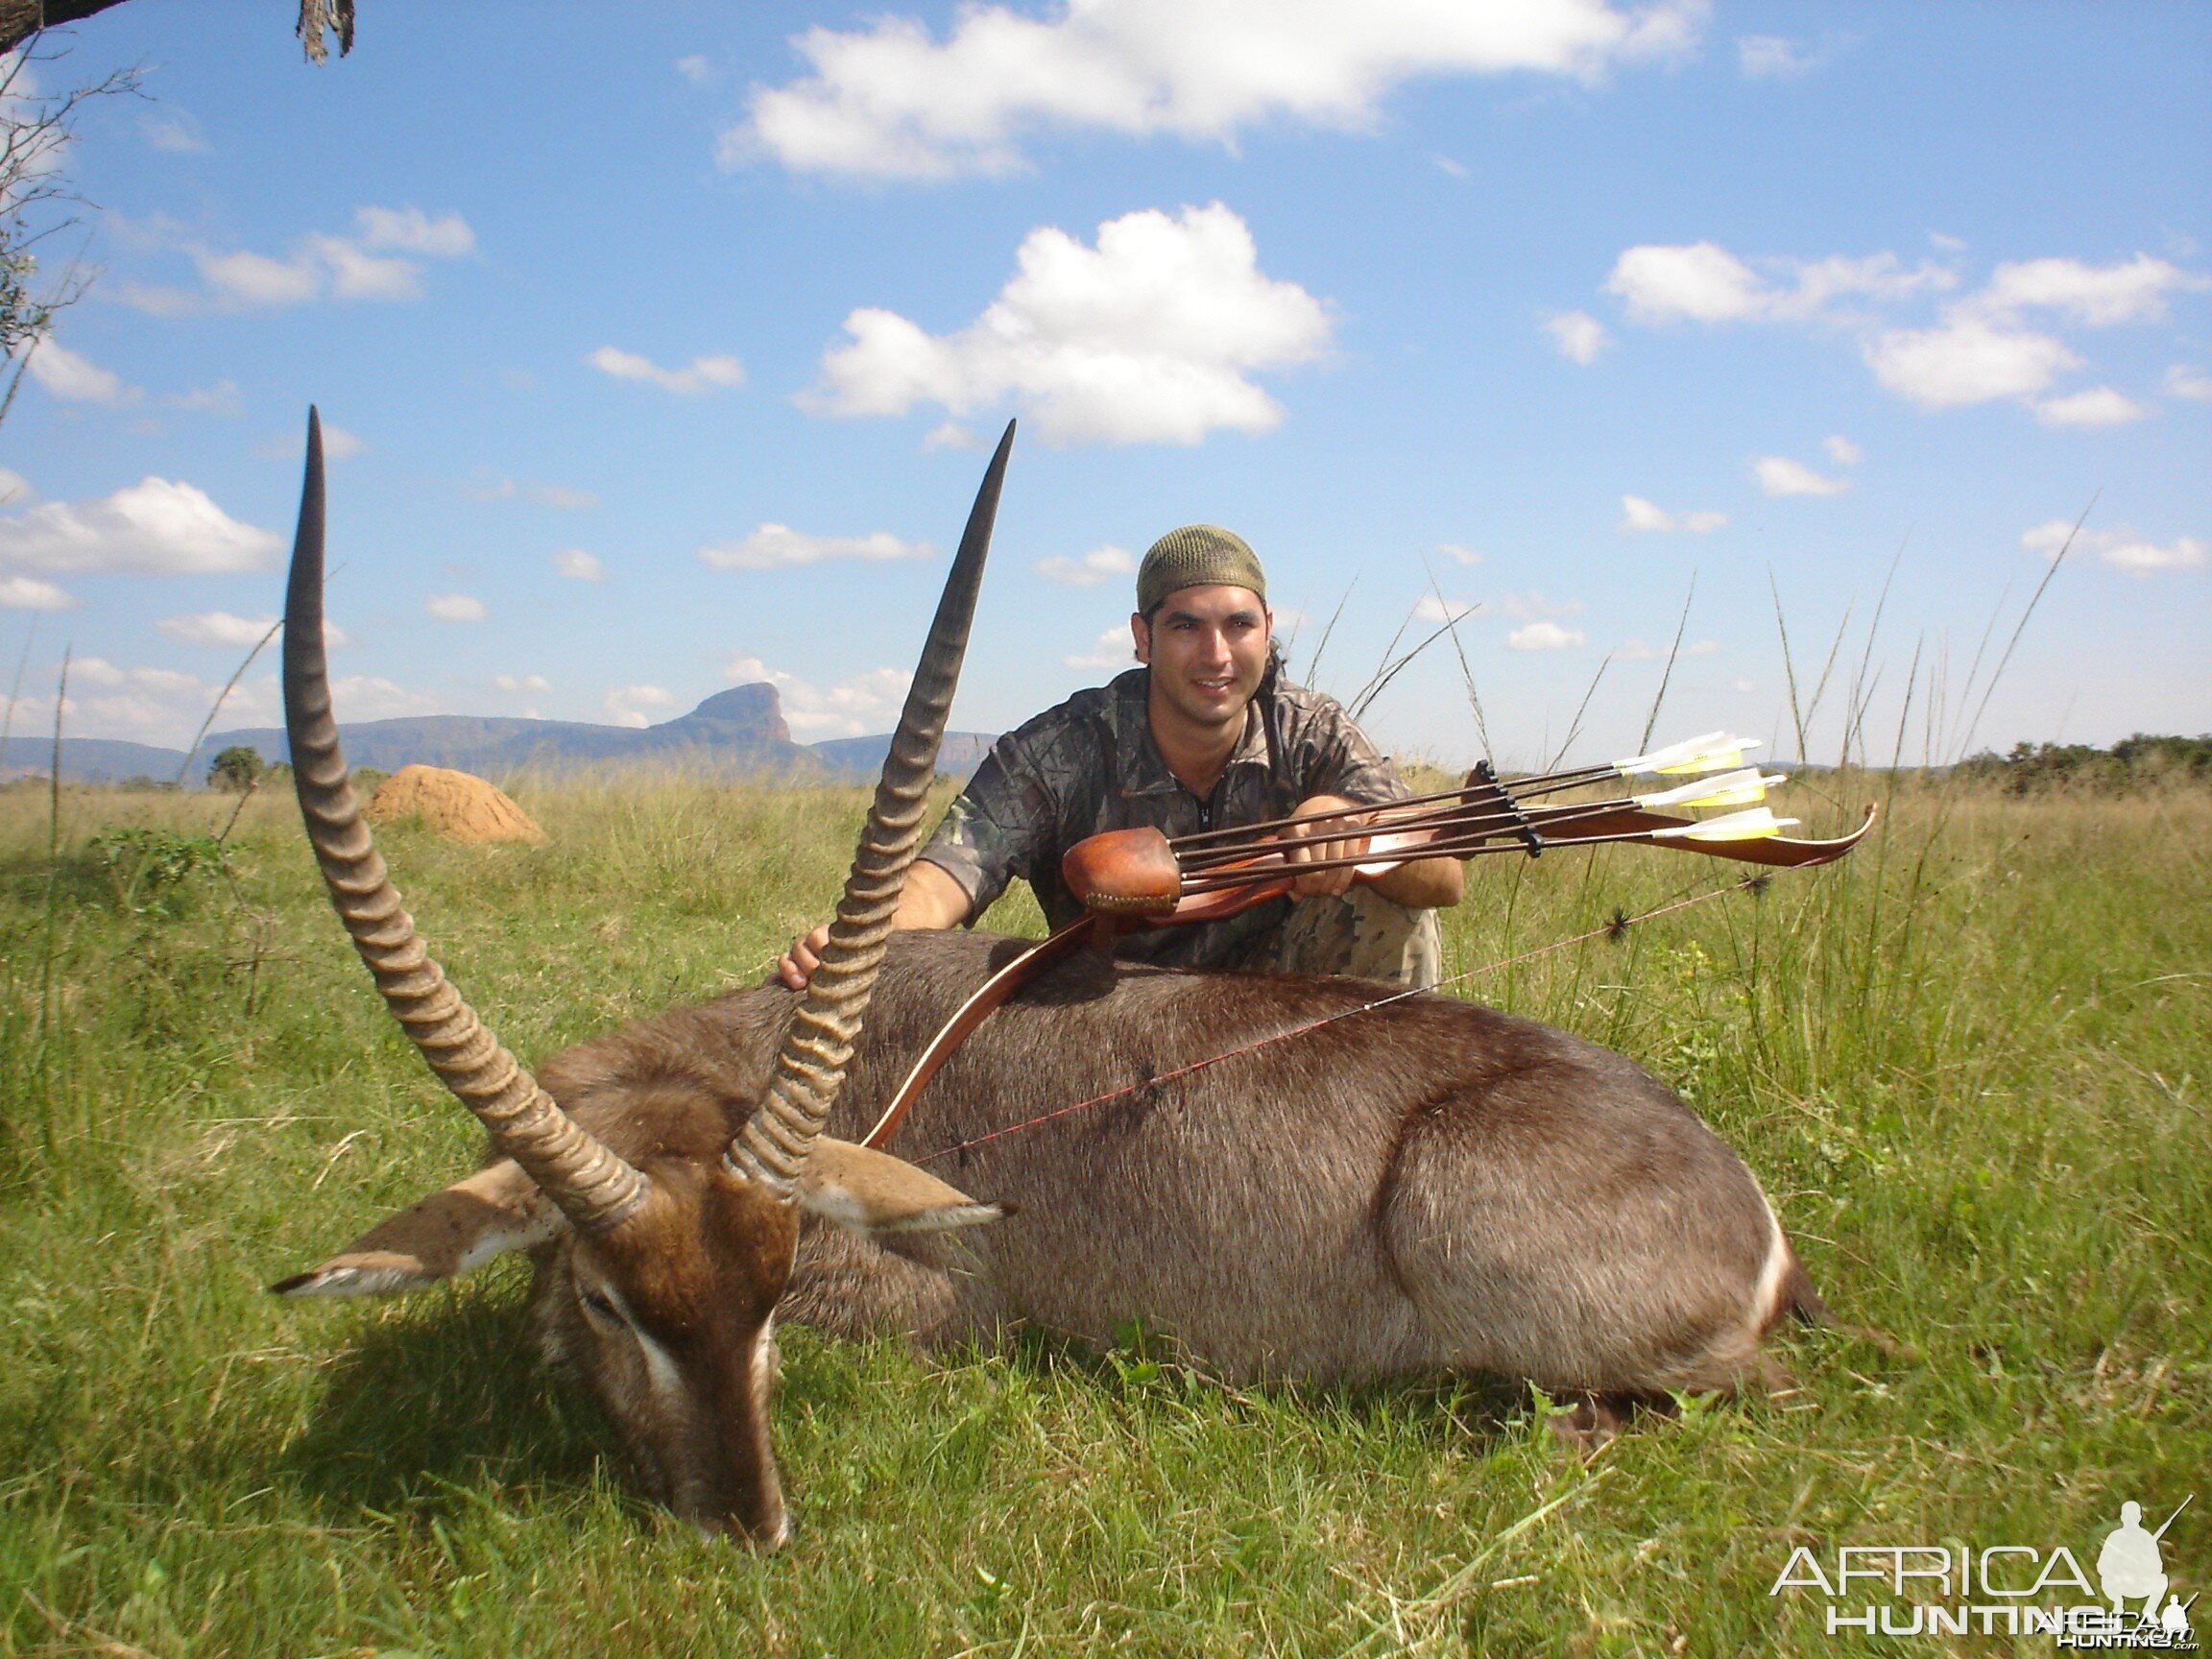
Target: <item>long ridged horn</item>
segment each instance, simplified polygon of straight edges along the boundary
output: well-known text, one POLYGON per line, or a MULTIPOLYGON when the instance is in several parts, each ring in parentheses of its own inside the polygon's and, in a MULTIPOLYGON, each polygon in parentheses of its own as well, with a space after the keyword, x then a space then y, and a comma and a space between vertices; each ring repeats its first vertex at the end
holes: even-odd
POLYGON ((725 1163, 736 1174, 788 1197, 831 1109, 859 1033, 909 866, 921 842, 923 815, 964 653, 1014 433, 1010 421, 979 489, 890 747, 830 936, 777 1060, 767 1096, 729 1145, 725 1163))
POLYGON ((442 1081, 484 1123, 499 1152, 514 1159, 580 1231, 601 1232, 618 1223, 641 1203, 648 1190, 642 1174, 573 1122, 486 1028, 427 952, 374 847, 350 785, 331 710, 324 636, 325 474, 319 414, 309 409, 306 471, 287 593, 283 649, 283 692, 296 791, 307 831, 335 907, 391 1010, 442 1081))

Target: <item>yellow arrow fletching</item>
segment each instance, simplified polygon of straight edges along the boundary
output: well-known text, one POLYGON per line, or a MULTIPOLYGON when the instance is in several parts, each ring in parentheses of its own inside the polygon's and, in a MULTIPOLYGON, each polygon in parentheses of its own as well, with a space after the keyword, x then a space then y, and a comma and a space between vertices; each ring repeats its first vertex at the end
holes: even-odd
POLYGON ((1683 805, 1698 808, 1744 807, 1762 804, 1766 797, 1766 784, 1762 781, 1755 781, 1750 784, 1701 796, 1683 805))
POLYGON ((1695 824, 1663 829, 1653 831, 1654 839, 1720 842, 1774 837, 1800 821, 1791 818, 1776 818, 1769 809, 1763 806, 1695 824))
POLYGON ((1636 805, 1647 809, 1672 806, 1699 808, 1756 805, 1765 800, 1765 788, 1787 781, 1781 773, 1762 776, 1756 768, 1745 769, 1678 786, 1673 789, 1632 797, 1636 805))
POLYGON ((1743 765, 1743 751, 1759 746, 1759 740, 1716 731, 1614 764, 1615 770, 1625 776, 1649 775, 1671 776, 1705 773, 1743 765))

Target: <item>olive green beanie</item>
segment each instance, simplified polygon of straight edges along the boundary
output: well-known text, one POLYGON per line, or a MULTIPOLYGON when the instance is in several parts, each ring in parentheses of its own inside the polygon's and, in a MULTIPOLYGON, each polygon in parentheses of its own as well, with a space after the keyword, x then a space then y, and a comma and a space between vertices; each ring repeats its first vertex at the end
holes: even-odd
POLYGON ((1232 532, 1213 524, 1191 524, 1166 533, 1148 549, 1140 566, 1137 583, 1137 610, 1146 616, 1173 591, 1190 586, 1217 584, 1248 588, 1265 601, 1265 578, 1259 560, 1247 542, 1232 532))

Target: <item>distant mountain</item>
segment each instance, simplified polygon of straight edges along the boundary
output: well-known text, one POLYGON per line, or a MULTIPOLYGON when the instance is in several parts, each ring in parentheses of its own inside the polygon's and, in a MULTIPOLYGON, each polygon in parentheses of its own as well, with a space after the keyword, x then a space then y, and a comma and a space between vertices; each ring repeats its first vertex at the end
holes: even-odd
MULTIPOLYGON (((110 783, 144 779, 162 783, 174 783, 186 757, 181 751, 120 740, 69 737, 62 739, 62 774, 65 781, 110 783)), ((0 782, 30 776, 44 778, 49 774, 53 753, 52 738, 21 733, 11 735, 0 755, 0 782)), ((204 782, 204 768, 201 777, 190 781, 204 782)))
MULTIPOLYGON (((507 773, 527 766, 560 769, 602 762, 648 759, 679 761, 717 772, 776 773, 815 770, 819 763, 790 738, 773 685, 742 685, 711 696, 687 714, 656 726, 637 728, 511 717, 417 716, 343 725, 341 742, 349 763, 392 772, 410 762, 443 766, 482 775, 507 773)), ((202 781, 214 755, 234 744, 254 747, 266 760, 289 759, 289 742, 280 728, 233 730, 210 735, 193 755, 193 781, 202 781)))
MULTIPOLYGON (((412 762, 496 777, 527 766, 557 770, 594 764, 647 761, 719 774, 840 778, 875 775, 889 748, 888 733, 805 745, 793 742, 774 685, 759 683, 720 691, 680 717, 647 728, 505 717, 420 716, 344 725, 339 733, 349 763, 390 772, 412 762)), ((280 728, 230 730, 208 736, 194 752, 188 769, 181 751, 106 739, 63 738, 62 774, 69 781, 114 782, 139 777, 169 782, 185 767, 187 786, 204 787, 213 756, 233 745, 252 747, 268 761, 289 759, 289 743, 280 728)), ((25 735, 12 738, 0 757, 0 780, 47 773, 51 741, 25 735)), ((994 739, 978 733, 948 733, 940 770, 966 777, 994 739)))
MULTIPOLYGON (((809 746, 824 763, 836 769, 871 775, 878 774, 890 746, 890 733, 823 741, 809 746)), ((937 764, 938 773, 965 781, 980 763, 997 740, 996 734, 948 731, 943 739, 937 764)))

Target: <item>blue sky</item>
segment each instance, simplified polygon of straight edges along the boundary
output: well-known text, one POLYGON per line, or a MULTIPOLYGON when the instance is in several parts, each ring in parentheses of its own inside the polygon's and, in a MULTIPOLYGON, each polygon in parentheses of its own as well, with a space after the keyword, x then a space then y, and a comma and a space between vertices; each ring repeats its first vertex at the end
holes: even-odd
MULTIPOLYGON (((801 740, 886 729, 990 440, 1010 414, 1023 421, 955 724, 997 731, 1123 664, 1132 556, 1179 522, 1226 522, 1261 549, 1295 669, 1347 697, 1367 681, 1410 613, 1452 605, 1499 758, 1524 765, 1555 754, 1604 663, 1571 753, 1599 759, 1637 746, 1686 593, 1695 590, 1660 735, 1732 725, 1793 752, 1772 584, 1805 694, 1844 629, 1811 748, 1835 757, 1847 682, 1867 662, 1870 751, 1953 757, 2060 526, 2090 514, 1972 735, 1974 748, 2212 726, 2212 11, 2194 5, 1295 4, 1094 0, 1079 5, 622 9, 362 0, 355 52, 309 68, 278 5, 132 3, 69 31, 67 56, 32 69, 48 91, 136 61, 147 97, 94 108, 67 163, 89 207, 48 262, 86 241, 99 276, 36 354, 0 440, 0 672, 29 651, 14 730, 44 728, 62 647, 74 648, 70 732, 182 744, 276 602, 308 402, 340 433, 330 488, 341 717, 440 711, 658 722, 737 681, 774 678, 801 740)), ((1483 751, 1448 640, 1393 682, 1367 717, 1386 746, 1463 763, 1483 751)), ((219 725, 274 718, 268 664, 247 676, 219 725)))

